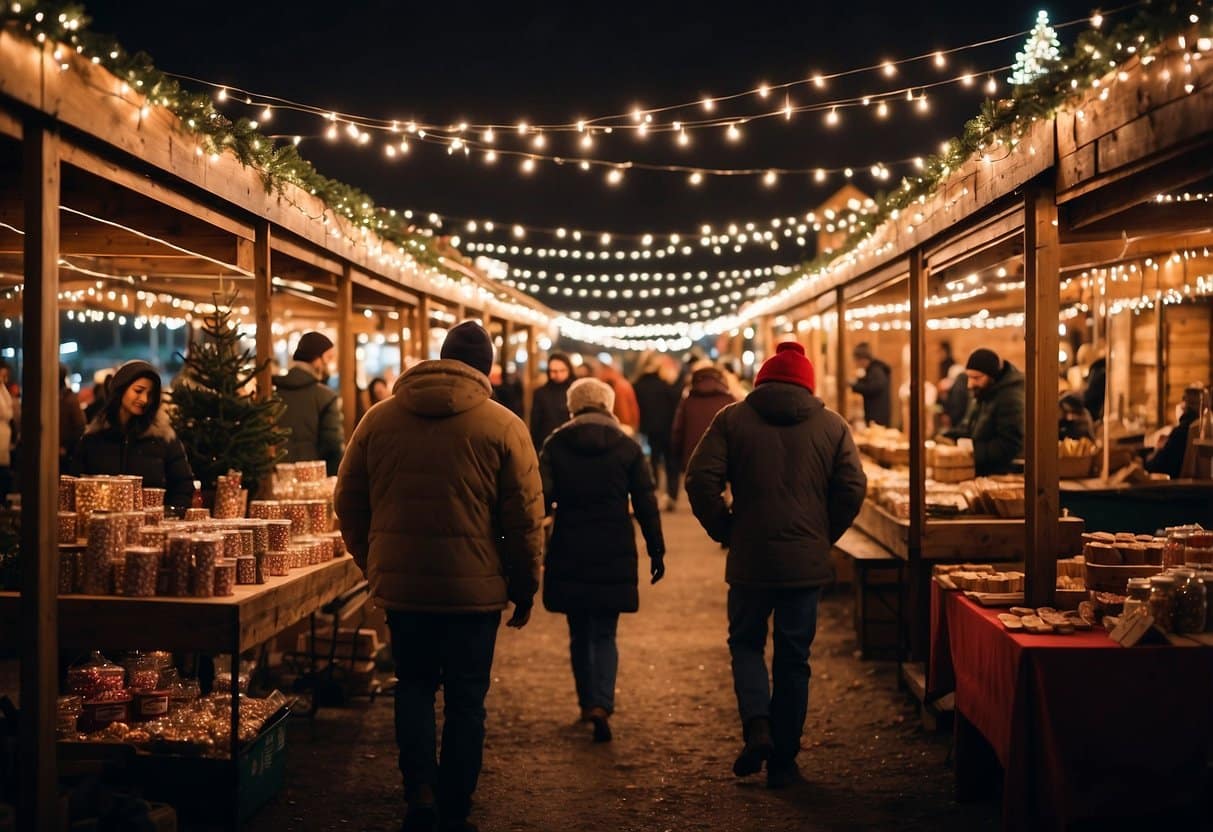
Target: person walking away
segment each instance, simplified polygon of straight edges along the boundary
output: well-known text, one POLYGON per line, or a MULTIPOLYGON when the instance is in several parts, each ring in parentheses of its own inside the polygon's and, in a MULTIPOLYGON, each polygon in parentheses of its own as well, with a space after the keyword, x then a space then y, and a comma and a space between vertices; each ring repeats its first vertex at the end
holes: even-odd
POLYGON ((542 448, 544 440, 558 427, 566 422, 570 417, 566 401, 567 390, 573 381, 573 367, 569 357, 562 353, 554 352, 548 355, 547 372, 547 382, 536 389, 533 395, 530 419, 530 433, 535 450, 542 448))
POLYGON ((1013 463, 1023 453, 1025 408, 1025 380, 1023 374, 1008 362, 1003 362, 993 350, 982 348, 973 351, 966 363, 967 384, 973 398, 962 424, 943 433, 946 439, 968 438, 972 439, 976 475, 983 476, 1011 473, 1014 467, 1013 463))
POLYGON ((162 402, 161 378, 154 367, 147 362, 135 360, 124 363, 116 370, 108 382, 103 407, 87 426, 76 448, 71 468, 75 475, 137 475, 142 477, 144 487, 165 489, 165 505, 173 510, 190 507, 194 491, 194 477, 185 449, 173 430, 162 402))
POLYGON ((863 400, 865 423, 891 427, 891 402, 890 395, 891 373, 890 367, 880 359, 873 357, 870 345, 866 341, 855 345, 852 356, 859 372, 858 377, 850 383, 852 391, 862 396, 863 400))
POLYGON ((494 363, 491 368, 489 376, 493 400, 501 404, 521 419, 523 416, 523 393, 520 385, 514 380, 509 379, 501 365, 494 363))
POLYGON ((10 367, 4 362, 0 361, 0 504, 6 504, 8 495, 13 490, 14 482, 12 470, 12 462, 14 443, 14 424, 18 417, 17 406, 9 389, 10 367))
POLYGON ((568 620, 571 661, 582 721, 592 722, 594 742, 607 742, 613 738, 609 720, 614 711, 616 677, 619 659, 616 637, 619 614, 638 611, 638 556, 631 515, 633 511, 645 539, 652 584, 664 577, 664 544, 654 482, 640 446, 621 430, 613 414, 614 391, 598 379, 580 379, 569 388, 568 401, 574 418, 551 435, 539 455, 545 507, 554 513, 554 527, 545 560, 543 602, 548 611, 565 614, 568 620))
POLYGON ((336 474, 343 453, 344 435, 341 399, 328 385, 329 369, 337 354, 333 342, 319 331, 310 331, 303 334, 293 355, 293 363, 288 372, 272 379, 277 393, 286 406, 280 421, 281 426, 290 429, 291 433, 286 442, 287 462, 325 460, 328 476, 336 474))
POLYGON ((630 382, 614 366, 600 361, 595 368, 594 377, 608 384, 615 393, 614 413, 623 428, 632 435, 639 431, 640 425, 640 412, 635 391, 630 382))
POLYGON ((737 401, 731 393, 721 372, 710 360, 705 359, 694 365, 688 392, 677 407, 672 428, 671 447, 684 472, 693 451, 719 411, 725 407, 737 401))
POLYGON ((60 389, 59 415, 60 431, 60 473, 67 473, 74 455, 76 446, 83 434, 86 424, 83 411, 78 397, 67 382, 68 367, 61 363, 59 375, 60 389))
POLYGON ((442 830, 476 830, 468 820, 481 767, 485 730, 485 702, 502 609, 514 604, 508 627, 521 628, 528 622, 538 581, 543 539, 543 504, 537 458, 523 421, 492 399, 488 376, 494 357, 488 332, 470 320, 450 329, 437 361, 424 361, 403 374, 395 384, 391 403, 372 409, 357 427, 340 467, 334 503, 345 545, 369 581, 374 599, 386 610, 398 680, 395 703, 395 726, 407 809, 404 830, 432 830, 436 817, 442 830), (436 761, 435 691, 441 683, 445 712, 440 760, 436 761))
POLYGON ((650 451, 650 467, 655 478, 663 468, 665 479, 665 510, 673 510, 678 496, 681 462, 673 452, 671 447, 673 422, 680 399, 679 389, 665 379, 666 359, 660 353, 650 353, 642 365, 641 374, 633 384, 640 412, 640 430, 647 439, 650 451))
POLYGON ((768 786, 779 789, 798 778, 796 760, 807 713, 810 647, 815 636, 820 588, 832 581, 830 550, 856 517, 866 493, 866 478, 847 422, 815 396, 815 372, 800 343, 784 342, 759 370, 754 391, 742 402, 728 406, 717 415, 689 461, 686 488, 695 517, 713 540, 728 545, 727 565, 729 638, 733 678, 745 744, 732 769, 738 777, 758 773, 766 763, 768 786), (770 679, 764 657, 768 625, 773 616, 774 653, 770 679), (730 486, 734 500, 730 506, 721 495, 730 486))

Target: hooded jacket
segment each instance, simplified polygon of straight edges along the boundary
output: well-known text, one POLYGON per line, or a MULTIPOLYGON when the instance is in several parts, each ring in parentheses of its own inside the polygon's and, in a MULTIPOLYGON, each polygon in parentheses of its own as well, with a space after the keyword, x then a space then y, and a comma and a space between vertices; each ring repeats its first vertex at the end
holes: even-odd
POLYGON ((711 538, 729 546, 725 578, 730 585, 770 588, 822 586, 832 581, 831 547, 849 527, 860 509, 866 490, 866 478, 847 423, 805 388, 782 382, 768 382, 758 386, 745 400, 719 412, 689 461, 686 488, 694 514, 711 538), (733 505, 727 505, 722 494, 731 485, 733 505))
POLYGON ((288 462, 315 460, 324 460, 330 476, 336 473, 342 456, 344 435, 341 401, 338 395, 326 385, 305 365, 297 363, 285 374, 274 378, 273 382, 278 395, 287 406, 279 421, 280 427, 289 428, 291 432, 285 443, 288 462))
POLYGON ((144 487, 166 489, 165 504, 174 507, 189 507, 194 491, 194 478, 185 449, 172 428, 165 408, 161 406, 157 410, 150 425, 140 434, 133 435, 110 423, 104 407, 89 424, 76 448, 71 468, 75 475, 137 475, 142 477, 144 487))
POLYGON ((967 413, 961 425, 945 434, 954 438, 967 437, 973 439, 975 469, 978 477, 1012 472, 1012 461, 1021 456, 1024 446, 1025 394, 1025 380, 1023 374, 1008 362, 1004 362, 998 376, 989 386, 973 395, 967 413))
POLYGON ((864 405, 864 418, 867 423, 889 426, 891 421, 891 370, 887 364, 879 359, 872 358, 863 377, 855 380, 851 385, 852 390, 862 396, 864 405))
POLYGON ((691 454, 718 412, 723 408, 737 401, 730 391, 722 373, 714 368, 704 368, 693 372, 687 396, 681 400, 675 413, 672 431, 671 446, 685 472, 691 454))
POLYGON ((458 360, 425 361, 406 372, 395 384, 392 397, 370 409, 356 429, 341 464, 334 502, 346 546, 369 580, 374 597, 387 609, 439 613, 486 612, 504 609, 508 600, 527 607, 538 587, 538 569, 542 548, 543 505, 537 459, 523 422, 491 398, 489 378, 458 360))
POLYGON ((665 549, 652 475, 639 445, 622 431, 613 416, 604 412, 585 411, 553 433, 544 445, 540 459, 545 504, 550 510, 555 504, 553 533, 546 552, 543 599, 546 608, 554 612, 635 612, 638 608, 638 554, 628 500, 642 531, 650 557, 663 556, 665 549))

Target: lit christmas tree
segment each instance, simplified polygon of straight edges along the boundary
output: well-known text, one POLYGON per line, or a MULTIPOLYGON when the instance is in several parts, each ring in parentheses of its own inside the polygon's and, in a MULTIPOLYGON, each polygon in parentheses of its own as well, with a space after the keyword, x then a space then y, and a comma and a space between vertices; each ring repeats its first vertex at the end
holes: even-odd
POLYGON ((1023 50, 1017 53, 1009 81, 1012 85, 1019 86, 1025 85, 1050 71, 1060 58, 1059 47, 1060 43, 1055 30, 1050 26, 1047 11, 1038 11, 1037 20, 1024 45, 1023 50))

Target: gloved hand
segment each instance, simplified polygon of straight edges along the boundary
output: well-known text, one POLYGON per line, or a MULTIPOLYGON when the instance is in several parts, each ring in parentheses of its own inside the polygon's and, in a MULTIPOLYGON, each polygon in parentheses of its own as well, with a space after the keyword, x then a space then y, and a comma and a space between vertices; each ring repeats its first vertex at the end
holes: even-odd
POLYGON ((650 554, 650 564, 651 584, 655 584, 663 578, 665 573, 664 560, 664 553, 650 554))
POLYGON ((513 614, 507 623, 508 627, 519 629, 524 628, 529 621, 533 605, 533 602, 529 602, 524 605, 515 602, 513 614))

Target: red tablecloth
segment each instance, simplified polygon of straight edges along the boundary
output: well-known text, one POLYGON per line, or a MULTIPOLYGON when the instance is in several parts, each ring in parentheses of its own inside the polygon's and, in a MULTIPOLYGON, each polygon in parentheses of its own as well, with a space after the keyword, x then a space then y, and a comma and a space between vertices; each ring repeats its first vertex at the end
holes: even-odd
POLYGON ((1001 611, 982 608, 958 593, 946 592, 942 598, 955 679, 957 712, 989 742, 1004 771, 1003 809, 1004 829, 1063 829, 1068 821, 1081 818, 1124 817, 1158 812, 1162 808, 1190 803, 1197 793, 1213 741, 1213 649, 1192 647, 1119 647, 1101 631, 1064 635, 1021 635, 1008 633, 995 616, 1001 611))

